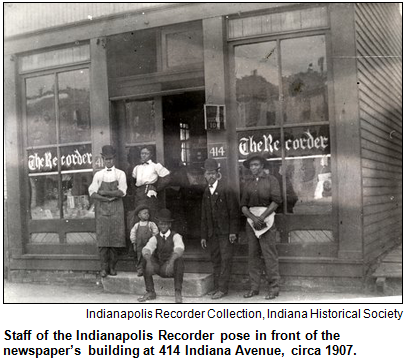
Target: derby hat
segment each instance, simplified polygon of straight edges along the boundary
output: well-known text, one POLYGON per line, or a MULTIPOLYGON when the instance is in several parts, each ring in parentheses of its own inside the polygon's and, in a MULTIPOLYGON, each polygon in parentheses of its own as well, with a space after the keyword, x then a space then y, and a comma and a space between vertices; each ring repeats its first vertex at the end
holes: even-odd
POLYGON ((220 167, 217 162, 216 160, 210 158, 205 160, 203 170, 208 171, 216 171, 220 169, 220 167))
POLYGON ((142 204, 142 205, 137 206, 134 211, 134 214, 137 215, 138 215, 139 212, 146 209, 147 210, 150 212, 150 208, 146 205, 142 204))
POLYGON ((110 158, 115 157, 116 153, 115 148, 113 146, 109 145, 106 145, 102 147, 102 150, 101 155, 106 158, 110 158))
POLYGON ((245 161, 244 160, 243 164, 246 168, 250 168, 250 163, 251 161, 256 159, 260 160, 263 164, 265 167, 268 163, 266 157, 263 153, 259 152, 255 153, 253 153, 249 155, 245 161))
POLYGON ((175 220, 172 218, 171 211, 168 209, 162 209, 157 213, 156 218, 158 221, 167 222, 171 222, 175 220))

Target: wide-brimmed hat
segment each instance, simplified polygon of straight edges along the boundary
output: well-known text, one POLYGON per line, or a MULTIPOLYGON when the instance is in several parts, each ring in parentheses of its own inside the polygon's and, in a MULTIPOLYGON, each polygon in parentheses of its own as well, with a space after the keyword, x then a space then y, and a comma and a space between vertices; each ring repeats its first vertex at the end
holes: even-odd
POLYGON ((168 209, 162 209, 157 213, 156 218, 158 221, 167 222, 171 222, 175 220, 173 219, 172 218, 171 211, 168 209))
POLYGON ((134 211, 134 214, 137 215, 138 215, 139 212, 146 209, 147 210, 150 212, 150 208, 146 205, 140 205, 136 207, 134 211))
POLYGON ((244 160, 243 164, 246 168, 250 168, 250 162, 255 159, 257 159, 261 161, 264 165, 265 167, 268 163, 266 157, 263 153, 259 152, 255 153, 253 153, 249 155, 245 161, 244 160))
POLYGON ((209 158, 210 159, 206 159, 204 163, 204 167, 202 169, 206 171, 216 171, 220 169, 220 167, 217 162, 216 160, 209 158))
POLYGON ((116 153, 116 151, 114 147, 110 145, 106 145, 102 147, 102 150, 101 155, 106 158, 108 158, 115 157, 116 153))

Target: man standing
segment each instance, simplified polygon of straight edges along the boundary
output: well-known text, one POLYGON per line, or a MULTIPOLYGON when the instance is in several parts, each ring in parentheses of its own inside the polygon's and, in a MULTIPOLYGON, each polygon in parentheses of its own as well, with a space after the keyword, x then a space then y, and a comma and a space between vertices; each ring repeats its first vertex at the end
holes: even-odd
POLYGON ((201 224, 201 245, 203 249, 209 248, 211 259, 213 265, 214 283, 214 290, 210 293, 212 299, 219 299, 224 297, 228 292, 228 286, 231 272, 234 244, 237 240, 238 226, 238 206, 237 201, 233 193, 220 180, 219 166, 214 159, 207 159, 204 164, 204 175, 208 185, 204 192, 202 201, 201 224))
POLYGON ((264 168, 267 163, 266 158, 258 152, 249 156, 247 160, 242 164, 246 167, 250 169, 252 175, 245 185, 241 201, 242 211, 247 218, 246 231, 248 241, 249 255, 249 268, 250 290, 244 296, 244 298, 250 298, 259 294, 260 282, 262 271, 260 252, 261 250, 264 261, 268 287, 268 291, 265 299, 275 299, 279 294, 279 277, 278 256, 276 246, 276 229, 274 223, 274 212, 282 202, 282 198, 278 181, 275 177, 266 173, 264 168))
POLYGON ((144 248, 142 249, 142 253, 144 260, 144 278, 146 289, 146 294, 139 298, 138 301, 143 302, 156 299, 156 295, 154 287, 153 275, 157 274, 165 278, 174 278, 175 298, 175 303, 182 303, 182 289, 184 269, 184 262, 182 257, 184 250, 184 244, 181 235, 171 230, 172 219, 170 210, 166 209, 161 209, 156 216, 158 223, 159 233, 151 237, 144 248))
POLYGON ((135 180, 135 198, 134 203, 136 208, 141 204, 147 205, 150 210, 151 216, 153 218, 159 208, 158 193, 166 187, 170 181, 170 172, 164 166, 159 163, 156 163, 151 160, 153 153, 152 147, 146 146, 141 149, 140 157, 142 162, 133 169, 132 176, 135 180))
POLYGON ((96 224, 96 233, 101 261, 101 276, 106 277, 108 273, 113 276, 118 275, 115 268, 118 258, 118 247, 125 247, 125 232, 123 198, 126 194, 127 189, 126 176, 124 172, 114 167, 114 160, 116 153, 114 148, 109 145, 102 146, 102 157, 104 162, 105 168, 95 173, 92 183, 89 187, 89 195, 95 202, 96 224))

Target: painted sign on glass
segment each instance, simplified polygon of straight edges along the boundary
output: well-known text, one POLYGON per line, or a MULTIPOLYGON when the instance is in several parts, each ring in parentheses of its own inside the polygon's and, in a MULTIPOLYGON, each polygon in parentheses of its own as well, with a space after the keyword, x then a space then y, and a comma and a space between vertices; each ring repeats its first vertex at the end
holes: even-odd
POLYGON ((29 150, 27 157, 28 157, 27 161, 29 173, 54 172, 58 172, 58 167, 59 163, 62 171, 69 171, 91 169, 92 167, 92 158, 91 145, 77 145, 75 146, 66 146, 60 148, 60 157, 58 158, 56 147, 45 149, 41 149, 29 150))

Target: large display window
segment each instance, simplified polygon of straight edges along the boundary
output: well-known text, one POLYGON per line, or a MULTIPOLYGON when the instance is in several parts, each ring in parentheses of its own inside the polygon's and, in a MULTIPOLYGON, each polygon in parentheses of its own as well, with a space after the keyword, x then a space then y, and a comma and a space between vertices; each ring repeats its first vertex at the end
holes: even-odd
MULTIPOLYGON (((20 58, 24 94, 24 121, 25 165, 28 177, 27 188, 27 210, 29 234, 29 244, 69 244, 71 239, 77 244, 78 238, 67 237, 69 231, 84 231, 92 229, 92 225, 86 225, 85 220, 95 219, 94 207, 88 193, 88 188, 91 183, 93 174, 93 162, 91 136, 90 101, 90 79, 89 68, 90 54, 87 46, 80 45, 69 50, 59 50, 37 55, 42 59, 52 58, 53 60, 39 64, 32 60, 37 58, 31 55, 20 58), (53 66, 50 70, 43 69, 46 65, 53 66), (74 220, 80 221, 81 225, 75 224, 74 220), (55 69, 55 64, 61 67, 55 69), (77 225, 80 230, 74 230, 77 225), (39 69, 37 72, 35 63, 39 69), (76 65, 71 63, 81 63, 76 65)), ((92 232, 83 232, 79 242, 94 244, 94 236, 92 232)))
MULTIPOLYGON (((331 163, 331 144, 329 106, 328 31, 315 31, 287 33, 297 29, 289 29, 280 34, 270 34, 266 37, 247 39, 239 39, 229 45, 233 55, 231 62, 232 86, 231 92, 235 101, 234 113, 237 120, 238 153, 241 191, 250 172, 242 163, 251 153, 262 152, 269 160, 265 171, 273 175, 278 179, 283 197, 283 203, 277 210, 277 221, 279 240, 284 243, 330 243, 334 241, 334 232, 332 224, 334 187, 331 163)), ((252 17, 250 25, 252 27, 263 19, 252 17)), ((268 18, 275 20, 277 15, 268 18)), ((317 26, 328 26, 321 23, 317 26)), ((229 32, 233 36, 237 33, 229 32)))

